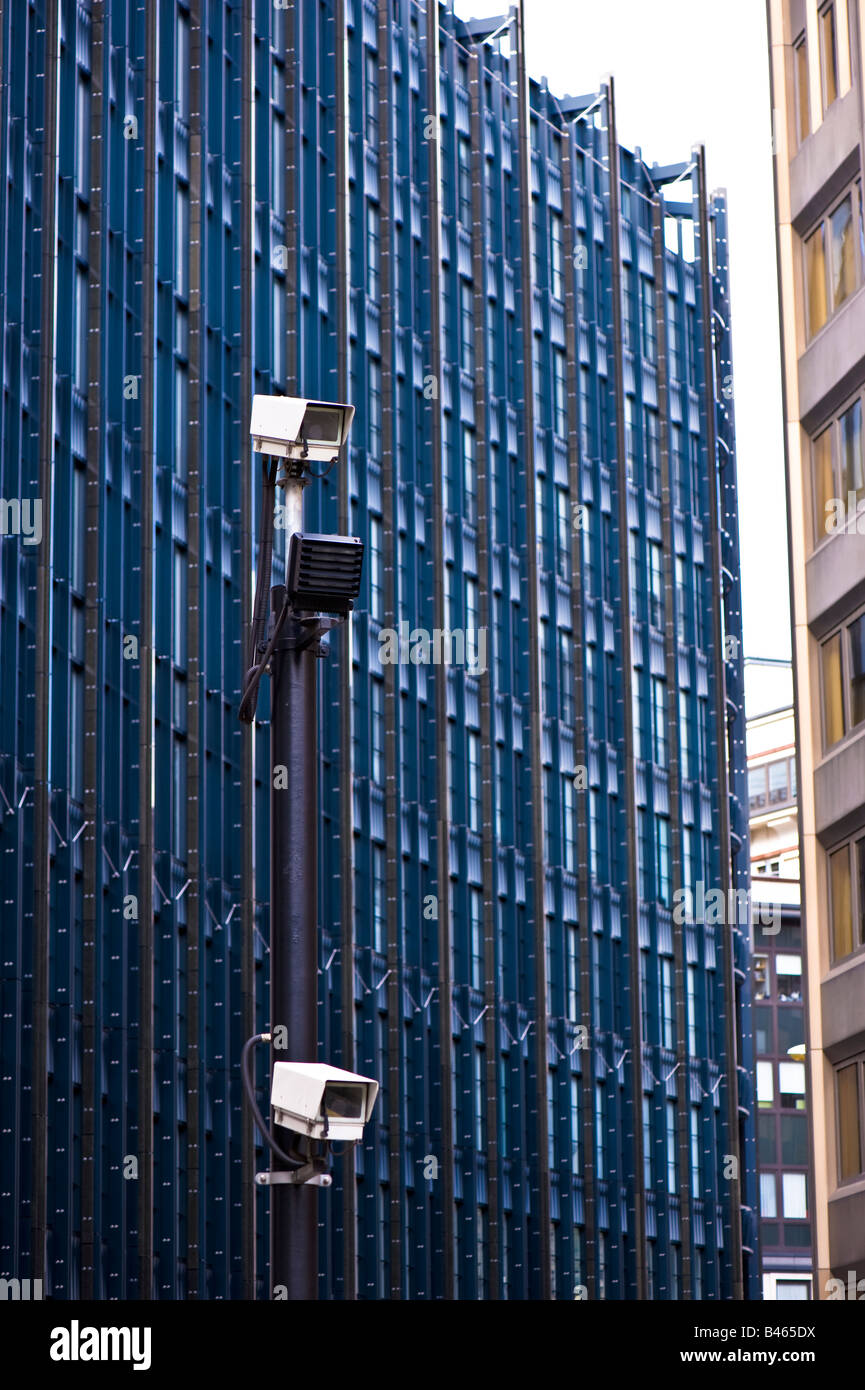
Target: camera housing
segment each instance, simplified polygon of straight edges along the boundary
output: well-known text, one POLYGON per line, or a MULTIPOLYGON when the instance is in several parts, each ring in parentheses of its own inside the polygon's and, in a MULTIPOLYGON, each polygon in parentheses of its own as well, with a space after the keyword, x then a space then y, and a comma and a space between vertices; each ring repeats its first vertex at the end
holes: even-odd
POLYGON ((355 411, 353 405, 322 402, 286 396, 254 394, 250 422, 250 432, 254 451, 294 461, 329 463, 335 461, 349 433, 355 411))
POLYGON ((273 1067, 271 1102, 276 1123, 295 1132, 315 1139, 356 1140, 362 1138, 364 1126, 371 1116, 379 1088, 377 1080, 325 1064, 312 1063, 276 1062, 273 1067))

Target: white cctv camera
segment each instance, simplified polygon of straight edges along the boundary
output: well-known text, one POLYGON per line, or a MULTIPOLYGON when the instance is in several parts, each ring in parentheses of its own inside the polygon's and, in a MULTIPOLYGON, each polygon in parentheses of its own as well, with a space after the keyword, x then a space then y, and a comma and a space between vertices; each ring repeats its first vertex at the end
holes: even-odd
POLYGON ((313 401, 308 399, 274 395, 254 394, 250 424, 250 433, 255 452, 301 462, 333 462, 347 439, 355 411, 352 405, 313 401))
POLYGON ((371 1116, 379 1088, 376 1080, 324 1064, 276 1062, 273 1070, 271 1100, 276 1123, 293 1131, 315 1139, 356 1140, 362 1138, 364 1126, 371 1116))

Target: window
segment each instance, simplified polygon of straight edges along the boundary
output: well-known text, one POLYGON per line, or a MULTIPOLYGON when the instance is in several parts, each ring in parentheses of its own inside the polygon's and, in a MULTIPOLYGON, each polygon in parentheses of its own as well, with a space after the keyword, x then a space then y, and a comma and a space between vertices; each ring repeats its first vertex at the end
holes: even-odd
POLYGON ((643 355, 650 363, 654 363, 656 359, 657 344, 656 329, 656 309, 655 286, 651 280, 641 277, 640 283, 641 289, 641 309, 642 351, 643 355))
POLYGON ((477 489, 475 455, 475 439, 473 431, 467 426, 463 426, 462 431, 463 493, 463 508, 465 520, 471 525, 475 525, 477 521, 477 489))
POLYGON ((823 327, 829 316, 835 313, 860 284, 862 276, 860 238, 856 233, 861 221, 860 187, 858 183, 849 189, 804 243, 807 308, 807 334, 810 339, 823 327))
POLYGON ((699 1200, 701 1193, 701 1181, 702 1177, 701 1166, 700 1127, 700 1112, 698 1106, 692 1106, 690 1113, 690 1136, 691 1186, 692 1196, 695 1200, 699 1200))
POLYGON ((853 206, 853 193, 846 196, 829 217, 831 261, 831 300, 833 309, 837 309, 855 289, 856 273, 853 206))
MULTIPOLYGON (((483 990, 484 971, 483 948, 483 923, 482 894, 480 889, 470 888, 471 960, 471 983, 473 988, 479 991, 483 990)), ((473 736, 477 741, 477 735, 470 735, 470 740, 473 736)), ((470 745, 470 768, 472 750, 470 745)))
POLYGON ((371 772, 372 780, 380 786, 384 786, 384 685, 380 682, 374 679, 371 684, 371 772))
POLYGON ((783 1215, 785 1219, 807 1219, 807 1190, 806 1173, 782 1173, 782 1182, 783 1215))
POLYGON ((772 1107, 774 1100, 774 1067, 771 1061, 757 1061, 757 1095, 759 1107, 772 1107))
POLYGON ((678 1186, 677 1171, 676 1101, 668 1098, 666 1104, 666 1151, 667 1191, 669 1195, 676 1196, 678 1186))
POLYGON ((829 865, 831 912, 831 934, 833 959, 838 960, 851 954, 853 949, 852 904, 852 889, 850 869, 850 846, 845 844, 842 848, 829 855, 829 865))
POLYGON ((653 409, 645 408, 644 413, 644 425, 646 468, 646 485, 649 491, 655 494, 660 494, 661 486, 659 421, 658 413, 653 409))
POLYGON ((468 764, 469 780, 468 789, 469 829, 475 832, 479 832, 481 828, 481 802, 480 783, 481 779, 480 756, 480 742, 479 735, 471 730, 468 735, 468 764))
POLYGON ((827 750, 842 738, 846 732, 845 727, 842 675, 841 635, 839 632, 821 646, 821 663, 823 694, 824 743, 827 750))
POLYGON ((692 965, 687 965, 687 988, 686 999, 688 1038, 688 1052, 693 1056, 697 1056, 697 1014, 696 1001, 697 997, 696 978, 696 967, 692 965))
POLYGON ((471 283, 461 279, 460 284, 460 364, 463 371, 470 374, 474 371, 474 330, 473 293, 471 283))
POLYGON ((557 434, 563 437, 567 435, 567 400, 566 377, 566 365, 565 352, 555 348, 553 355, 554 383, 554 429, 557 434))
POLYGON ((381 363, 370 357, 368 369, 368 450, 370 459, 376 462, 381 462, 382 405, 381 400, 381 363))
POLYGON ((778 1214, 777 1209, 777 1201, 776 1180, 775 1173, 760 1173, 760 1214, 763 1219, 776 1219, 778 1214))
POLYGON ((788 778, 788 760, 785 759, 771 763, 768 768, 769 798, 769 805, 778 805, 789 801, 788 778))
POLYGON ((749 770, 748 775, 749 801, 749 808, 752 813, 765 807, 767 803, 766 767, 762 766, 749 770))
POLYGON ((365 137, 367 142, 372 145, 376 145, 378 141, 378 103, 377 80, 377 59, 374 53, 367 50, 365 56, 364 78, 365 118, 365 137))
POLYGON ((651 683, 652 707, 653 759, 656 765, 661 768, 666 768, 668 760, 668 749, 667 740, 668 736, 666 686, 662 678, 652 676, 651 683))
POLYGON ((458 221, 466 228, 471 228, 472 218, 471 148, 468 137, 460 135, 458 142, 458 221))
POLYGON ((86 395, 88 387, 88 274, 85 267, 76 264, 74 282, 74 330, 73 353, 73 384, 79 393, 86 395))
POLYGON ((656 881, 658 900, 668 907, 671 905, 670 847, 669 821, 658 816, 655 822, 656 881))
POLYGON ((673 962, 664 956, 661 960, 661 1001, 662 1045, 671 1051, 675 1046, 674 1020, 673 977, 673 962))
POLYGON ((810 133, 810 107, 807 39, 803 33, 794 46, 795 79, 796 126, 798 142, 801 145, 810 133))
POLYGON ((808 318, 808 337, 813 337, 825 324, 827 317, 827 302, 824 228, 822 223, 817 229, 805 242, 806 278, 808 318))
POLYGON ((369 298, 378 301, 380 293, 380 219, 378 206, 371 202, 367 202, 367 294, 369 298))
POLYGON ((651 1097, 644 1094, 642 1100, 643 1153, 644 1167, 644 1190, 649 1193, 653 1187, 652 1154, 651 1097))
POLYGON ((853 728, 865 720, 865 613, 848 627, 850 676, 849 683, 850 721, 853 728))
POLYGON ((857 1177, 863 1172, 863 1156, 862 1125, 863 1115, 861 1074, 863 1069, 862 1061, 840 1067, 836 1073, 836 1083, 838 1126, 839 1177, 841 1181, 857 1177))
POLYGON ((562 213, 551 209, 549 226, 550 232, 551 292, 554 298, 562 300, 564 296, 562 239, 562 213))
POLYGON ((812 448, 814 488, 814 529, 815 545, 820 543, 828 533, 832 499, 837 496, 834 477, 833 450, 833 430, 831 426, 814 440, 812 448))
POLYGON ((779 1096, 781 1108, 796 1110, 805 1110, 805 1068, 803 1062, 787 1061, 780 1061, 779 1066, 779 1096))
POLYGON ((386 951, 385 878, 385 850, 376 844, 372 846, 373 906, 373 949, 383 955, 386 951))
POLYGON ((661 546, 649 541, 648 551, 649 565, 649 617, 651 625, 661 629, 664 625, 664 599, 662 553, 661 546))
POLYGON ((863 456, 862 405, 861 399, 857 399, 844 413, 838 421, 841 472, 840 477, 841 484, 840 495, 846 507, 849 493, 853 493, 857 504, 865 495, 865 462, 863 456))
POLYGON ((856 841, 844 845, 829 854, 830 915, 832 955, 834 962, 844 958, 865 943, 865 836, 856 841))
POLYGON ((778 997, 781 1002, 791 1000, 800 1001, 802 996, 801 991, 801 955, 779 954, 775 958, 775 969, 778 997))
POLYGON ((597 1081, 596 1089, 595 1124, 596 1152, 596 1171, 595 1176, 598 1181, 603 1181, 605 1177, 604 1153, 605 1149, 604 1120, 604 1101, 605 1095, 603 1083, 597 1081))
POLYGON ((824 113, 838 97, 838 61, 834 3, 826 6, 819 14, 822 90, 824 113))

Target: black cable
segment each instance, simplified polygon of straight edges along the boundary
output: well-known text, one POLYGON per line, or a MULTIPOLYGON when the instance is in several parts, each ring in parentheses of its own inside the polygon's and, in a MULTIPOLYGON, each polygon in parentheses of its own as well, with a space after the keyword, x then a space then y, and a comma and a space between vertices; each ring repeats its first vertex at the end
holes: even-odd
POLYGON ((330 473, 338 460, 335 457, 324 471, 317 473, 307 467, 306 471, 310 477, 316 480, 326 478, 330 473))
POLYGON ((242 722, 251 723, 255 717, 258 689, 261 677, 269 662, 291 607, 287 596, 276 619, 270 639, 260 661, 248 671, 246 680, 238 711, 238 716, 242 722))
POLYGON ((253 1047, 260 1042, 270 1040, 267 1034, 257 1034, 247 1040, 242 1049, 241 1062, 241 1069, 244 1088, 257 1125, 262 1135, 272 1152, 283 1162, 294 1170, 304 1166, 307 1161, 285 1153, 273 1138, 262 1116, 255 1097, 253 1083, 249 1073, 248 1060, 253 1047))
POLYGON ((262 507, 260 527, 260 541, 253 613, 247 657, 247 670, 238 713, 241 722, 252 723, 255 717, 259 682, 270 656, 271 648, 262 662, 256 659, 260 643, 264 640, 267 628, 269 592, 272 574, 275 492, 278 460, 264 457, 262 461, 262 507))

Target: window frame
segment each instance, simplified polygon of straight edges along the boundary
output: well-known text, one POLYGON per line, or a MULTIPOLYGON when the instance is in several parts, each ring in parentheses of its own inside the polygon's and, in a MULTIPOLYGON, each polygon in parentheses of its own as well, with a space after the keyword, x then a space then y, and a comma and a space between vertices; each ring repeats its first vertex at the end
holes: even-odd
POLYGON ((809 64, 809 52, 807 40, 807 33, 803 30, 793 44, 794 82, 794 112, 797 147, 801 147, 812 132, 811 125, 809 64), (803 53, 805 66, 804 77, 804 93, 800 66, 800 57, 803 53))
POLYGON ((837 15, 834 0, 830 0, 818 10, 821 97, 824 117, 829 109, 839 98, 839 52, 837 15), (829 96, 828 74, 826 56, 826 23, 827 19, 831 22, 832 58, 832 74, 834 86, 834 94, 829 96))
POLYGON ((863 218, 861 176, 857 175, 827 205, 819 217, 801 237, 801 266, 804 294, 803 301, 805 309, 805 340, 808 345, 827 327, 845 305, 849 304, 863 285, 863 255, 861 241, 862 216, 863 218), (854 285, 850 292, 836 304, 834 300, 831 263, 832 255, 831 220, 848 197, 850 198, 853 229, 854 285), (822 241, 823 285, 825 300, 825 317, 818 327, 812 328, 810 285, 808 270, 808 246, 819 233, 822 241))
POLYGON ((835 1115, 836 1155, 836 1166, 837 1182, 839 1186, 861 1182, 865 1173, 865 1054, 858 1054, 833 1065, 833 1084, 835 1115), (841 1155, 841 1115, 839 1091, 839 1074, 852 1066, 856 1068, 856 1092, 860 1167, 858 1173, 842 1176, 841 1155))

